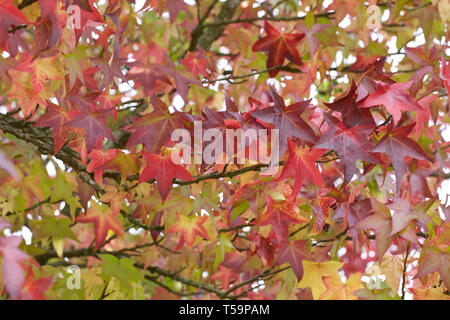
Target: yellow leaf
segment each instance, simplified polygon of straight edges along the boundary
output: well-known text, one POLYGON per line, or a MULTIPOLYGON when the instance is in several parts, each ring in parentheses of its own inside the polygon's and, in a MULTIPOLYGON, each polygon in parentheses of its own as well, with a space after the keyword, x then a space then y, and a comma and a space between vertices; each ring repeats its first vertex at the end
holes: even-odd
POLYGON ((41 15, 40 5, 38 1, 37 1, 29 5, 25 6, 21 11, 29 21, 36 22, 36 21, 41 15))
POLYGON ((203 186, 203 183, 201 182, 197 184, 192 184, 191 187, 191 191, 194 196, 196 196, 200 194, 202 190, 203 186))
POLYGON ((314 262, 303 260, 304 275, 302 279, 297 286, 300 288, 305 288, 309 287, 311 288, 314 299, 318 299, 322 293, 326 290, 326 288, 322 280, 323 277, 334 277, 340 279, 338 272, 338 270, 343 267, 343 263, 335 261, 319 262, 314 262))
POLYGON ((403 271, 403 263, 400 257, 388 254, 383 257, 381 264, 381 272, 386 276, 386 282, 393 291, 395 293, 397 293, 402 277, 403 271))
POLYGON ((256 174, 256 172, 252 171, 245 173, 240 176, 241 180, 240 181, 240 185, 243 186, 248 183, 251 182, 252 182, 253 178, 256 174))
POLYGON ((444 294, 444 291, 441 287, 437 288, 429 287, 427 288, 423 287, 419 287, 421 288, 415 288, 409 289, 414 295, 414 300, 450 300, 450 296, 444 294))
POLYGON ((103 286, 104 282, 102 278, 99 276, 102 270, 102 269, 98 267, 95 267, 88 269, 87 273, 82 276, 82 277, 84 281, 84 287, 85 291, 86 299, 94 299, 99 293, 101 296, 101 292, 99 288, 101 286, 103 286))
POLYGON ((364 288, 361 281, 361 273, 355 273, 344 283, 339 279, 335 277, 323 277, 323 281, 326 288, 326 290, 320 295, 319 299, 324 300, 358 300, 358 297, 353 294, 356 290, 364 288))
POLYGON ((52 243, 55 250, 58 256, 58 257, 62 258, 63 257, 64 247, 64 238, 56 238, 56 239, 52 237, 52 243))

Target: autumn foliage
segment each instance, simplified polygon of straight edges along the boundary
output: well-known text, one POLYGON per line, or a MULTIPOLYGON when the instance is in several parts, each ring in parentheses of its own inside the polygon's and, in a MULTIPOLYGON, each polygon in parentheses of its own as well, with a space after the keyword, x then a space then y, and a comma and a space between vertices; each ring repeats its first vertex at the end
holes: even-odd
MULTIPOLYGON (((450 88, 449 36, 450 4, 446 1, 346 1, 134 0, 0 0, 0 289, 1 299, 260 299, 450 299, 450 209, 449 204, 450 124, 448 95, 450 88), (198 123, 203 131, 264 130, 270 133, 267 140, 251 140, 227 153, 227 162, 174 161, 172 155, 180 151, 171 133, 184 128, 193 138, 198 123), (242 149, 249 150, 254 143, 258 154, 269 154, 278 148, 280 155, 273 174, 263 174, 269 163, 249 156, 243 164, 236 161, 242 149), (280 134, 275 142, 270 139, 274 130, 280 134)), ((206 138, 183 159, 206 152, 209 142, 206 138)))

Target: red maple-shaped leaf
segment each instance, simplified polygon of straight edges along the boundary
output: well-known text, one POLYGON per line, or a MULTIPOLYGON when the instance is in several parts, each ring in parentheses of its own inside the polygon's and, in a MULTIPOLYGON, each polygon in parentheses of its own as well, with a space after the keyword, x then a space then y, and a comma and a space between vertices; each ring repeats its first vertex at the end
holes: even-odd
POLYGON ((264 266, 272 266, 274 259, 274 248, 272 243, 269 238, 265 238, 258 233, 255 235, 249 235, 250 244, 249 242, 250 255, 257 254, 264 266))
POLYGON ((122 65, 126 65, 127 59, 116 58, 111 61, 107 62, 103 59, 99 58, 94 58, 96 59, 92 59, 93 63, 103 72, 103 77, 101 81, 98 86, 101 91, 108 87, 115 77, 124 81, 128 81, 127 80, 121 69, 122 65))
POLYGON ((430 108, 430 103, 431 103, 439 96, 436 94, 432 94, 434 95, 429 95, 422 98, 418 100, 418 102, 421 106, 424 109, 421 111, 417 111, 415 117, 416 122, 415 133, 415 140, 417 141, 421 133, 423 125, 428 123, 429 120, 431 115, 430 108))
POLYGON ((31 23, 19 9, 14 5, 13 0, 0 0, 0 48, 4 48, 8 38, 8 30, 11 25, 20 25, 27 24, 31 23))
POLYGON ((106 122, 107 117, 111 114, 111 110, 102 109, 98 110, 88 110, 87 108, 83 108, 79 114, 75 115, 73 119, 65 124, 65 126, 70 126, 85 129, 85 137, 87 152, 90 152, 97 144, 102 142, 105 137, 109 139, 114 141, 115 139, 111 131, 106 122))
POLYGON ((399 232, 408 226, 409 223, 413 220, 421 220, 424 224, 427 223, 434 224, 434 223, 430 216, 427 215, 426 212, 430 205, 434 204, 434 199, 429 202, 422 202, 417 205, 412 207, 409 201, 405 199, 397 197, 393 197, 393 203, 388 206, 394 213, 392 219, 392 225, 391 236, 399 232))
POLYGON ((53 283, 52 277, 47 277, 36 279, 33 273, 29 269, 29 271, 20 292, 19 300, 46 300, 46 296, 44 295, 45 291, 51 287, 53 283))
POLYGON ((406 155, 416 159, 431 161, 433 160, 426 154, 418 143, 408 137, 408 136, 414 127, 415 123, 411 124, 394 129, 385 135, 380 141, 375 148, 372 149, 373 152, 379 152, 388 154, 391 157, 392 165, 395 171, 397 187, 397 193, 399 193, 403 176, 407 171, 407 166, 404 159, 406 155))
POLYGON ((139 183, 145 182, 151 179, 156 179, 157 187, 159 193, 163 201, 166 199, 170 191, 174 179, 179 179, 185 181, 189 181, 193 180, 192 175, 182 166, 173 162, 169 153, 164 156, 143 152, 143 156, 147 162, 147 165, 141 173, 138 182, 139 183))
POLYGON ((105 23, 104 19, 94 4, 95 0, 75 0, 71 3, 77 6, 80 10, 80 25, 75 28, 76 39, 78 40, 80 36, 84 34, 92 37, 92 33, 95 28, 105 23))
POLYGON ((322 176, 315 163, 323 154, 325 150, 319 149, 310 149, 308 146, 299 150, 296 144, 289 139, 288 141, 289 156, 278 179, 281 180, 291 177, 295 179, 295 180, 291 197, 295 198, 304 182, 312 183, 321 189, 323 186, 322 176))
POLYGON ((365 218, 356 224, 354 228, 361 229, 374 229, 376 237, 376 247, 377 255, 381 261, 384 254, 387 250, 393 239, 393 236, 391 236, 392 224, 391 215, 389 209, 384 205, 373 199, 371 199, 371 203, 373 210, 373 214, 365 218))
POLYGON ((154 88, 158 86, 159 83, 170 84, 168 85, 172 84, 166 74, 157 70, 158 65, 154 63, 151 63, 147 65, 138 61, 127 64, 131 67, 129 71, 126 75, 127 79, 135 81, 138 85, 142 86, 144 94, 148 95, 149 93, 153 92, 154 88))
POLYGON ((18 247, 22 241, 22 237, 16 236, 10 236, 5 238, 0 237, 0 255, 3 261, 1 266, 3 282, 8 293, 12 299, 17 299, 20 294, 20 290, 25 280, 25 276, 23 268, 23 261, 29 259, 29 256, 18 247))
POLYGON ((62 78, 58 71, 54 66, 56 63, 56 57, 42 58, 35 59, 32 55, 26 54, 23 61, 14 69, 29 74, 32 93, 38 94, 44 89, 47 80, 61 80, 62 78))
POLYGON ((205 239, 210 239, 207 232, 203 225, 209 217, 207 216, 199 217, 197 216, 190 218, 177 212, 176 211, 177 221, 171 225, 167 232, 172 233, 178 232, 182 234, 178 244, 175 250, 179 250, 185 243, 189 249, 192 247, 195 241, 197 236, 203 237, 205 239))
POLYGON ((36 23, 36 35, 35 33, 36 43, 39 51, 44 51, 49 49, 57 45, 61 37, 63 28, 66 24, 67 20, 67 17, 64 11, 59 9, 59 4, 57 1, 49 0, 41 0, 39 2, 41 13, 41 18, 36 23))
MULTIPOLYGON (((300 32, 298 33, 282 33, 277 30, 269 23, 265 20, 264 29, 267 35, 253 44, 252 51, 263 51, 268 53, 267 68, 271 68, 277 66, 281 66, 283 63, 285 58, 298 65, 302 65, 302 61, 299 53, 296 47, 297 43, 304 38, 305 34, 300 32)), ((270 77, 275 77, 281 68, 276 68, 269 71, 270 77)))
POLYGON ((180 61, 193 75, 198 76, 199 73, 205 77, 208 77, 209 75, 207 70, 209 66, 206 55, 204 53, 198 52, 189 52, 185 58, 180 61))
POLYGON ((105 152, 99 149, 94 149, 89 153, 88 157, 91 159, 89 163, 86 168, 88 172, 94 171, 94 178, 97 183, 101 185, 102 184, 102 180, 104 169, 98 169, 110 160, 115 158, 120 150, 116 149, 110 149, 105 152))
POLYGON ((219 265, 219 270, 215 272, 211 279, 216 280, 221 280, 222 285, 222 289, 227 290, 229 287, 230 282, 232 279, 236 280, 238 279, 237 275, 232 269, 222 266, 224 265, 219 265))
POLYGON ((57 154, 59 150, 63 147, 68 138, 71 131, 70 128, 64 126, 64 124, 70 121, 77 112, 71 110, 67 111, 60 107, 50 102, 47 105, 47 112, 43 115, 35 122, 34 126, 39 127, 51 127, 54 141, 54 154, 57 154))
POLYGON ((303 276, 303 266, 302 262, 304 259, 309 260, 313 260, 310 253, 306 246, 307 244, 307 240, 297 240, 291 242, 287 241, 283 242, 283 243, 279 249, 276 258, 276 264, 282 264, 288 262, 297 278, 300 282, 303 276))
POLYGON ((328 107, 333 110, 341 113, 343 122, 347 128, 352 127, 356 125, 375 125, 375 122, 369 109, 359 108, 356 101, 356 92, 357 86, 353 80, 351 87, 346 95, 332 103, 323 103, 328 107))
POLYGON ((279 136, 280 142, 280 155, 283 155, 287 148, 287 139, 294 137, 310 142, 317 142, 317 137, 310 126, 301 116, 309 105, 310 100, 298 102, 288 106, 286 106, 283 98, 276 93, 274 89, 270 86, 269 89, 274 104, 273 107, 264 108, 264 109, 252 112, 251 115, 255 118, 265 122, 273 124, 275 128, 280 130, 279 136))
MULTIPOLYGON (((347 277, 351 276, 354 273, 359 272, 363 272, 366 270, 367 266, 370 262, 379 260, 376 254, 372 256, 368 254, 364 256, 362 256, 360 251, 355 250, 353 243, 350 242, 345 245, 346 253, 340 257, 340 261, 345 263, 342 269, 345 273, 347 277)), ((369 253, 371 251, 376 252, 375 243, 371 242, 368 249, 369 253)))
MULTIPOLYGON (((80 133, 80 135, 75 137, 69 141, 69 147, 72 148, 78 152, 80 156, 81 163, 86 166, 87 160, 87 156, 86 143, 85 138, 84 138, 82 133, 80 133)), ((79 130, 83 130, 81 129, 76 129, 79 130)))
POLYGON ((122 191, 118 191, 115 187, 109 185, 105 187, 105 193, 101 196, 99 200, 104 203, 109 203, 110 209, 111 212, 113 216, 117 216, 119 214, 123 204, 124 200, 126 197, 126 192, 122 191))
POLYGON ((411 85, 411 81, 403 83, 388 84, 380 81, 375 81, 377 85, 376 90, 368 95, 364 101, 360 105, 361 108, 369 108, 378 105, 384 105, 388 112, 391 114, 394 121, 394 125, 396 125, 400 119, 402 111, 422 111, 423 109, 420 105, 408 91, 411 85))
POLYGON ((171 58, 166 55, 165 57, 166 65, 159 65, 155 67, 159 72, 170 75, 174 78, 176 89, 179 94, 187 104, 188 100, 189 84, 194 84, 198 86, 202 86, 202 83, 197 79, 185 74, 177 69, 171 58))
POLYGON ((444 283, 447 288, 450 288, 450 252, 447 250, 443 250, 438 246, 424 246, 422 249, 420 258, 419 259, 419 268, 417 273, 414 278, 420 278, 425 276, 433 272, 439 272, 444 283))
POLYGON ((158 153, 163 145, 167 142, 173 131, 180 128, 184 128, 187 120, 184 113, 178 112, 170 113, 166 104, 156 96, 154 95, 151 100, 154 110, 150 113, 146 114, 124 129, 132 132, 132 133, 127 142, 126 147, 134 146, 141 143, 145 145, 146 151, 154 153, 158 153))
POLYGON ((316 233, 320 233, 324 226, 327 219, 330 215, 329 208, 337 201, 333 198, 329 197, 317 197, 311 202, 311 206, 313 210, 314 216, 314 221, 313 225, 312 232, 316 233))
POLYGON ((258 226, 271 225, 278 239, 284 240, 287 238, 290 224, 293 223, 297 224, 302 223, 308 223, 309 219, 305 218, 299 213, 298 206, 296 206, 294 202, 290 201, 285 201, 277 202, 267 195, 267 208, 265 212, 261 217, 258 223, 258 226))
POLYGON ((324 134, 313 148, 322 148, 335 150, 338 154, 344 169, 344 184, 348 183, 353 176, 356 170, 356 160, 359 159, 373 163, 377 163, 380 161, 374 156, 370 152, 373 147, 372 142, 367 138, 373 127, 372 125, 356 126, 347 129, 343 123, 325 113, 324 116, 327 121, 329 127, 328 131, 324 134))
POLYGON ((138 154, 127 154, 119 150, 118 150, 116 156, 110 159, 106 162, 100 167, 97 169, 102 170, 114 170, 119 172, 121 176, 122 181, 125 181, 128 176, 135 173, 139 171, 138 169, 137 162, 139 157, 138 154))
MULTIPOLYGON (((1 150, 0 151, 0 170, 3 170, 7 172, 13 179, 18 180, 20 179, 20 175, 19 175, 18 171, 15 166, 1 150)), ((1 229, 1 220, 0 222, 0 231, 1 229)))
POLYGON ((114 231, 118 236, 122 236, 124 234, 122 222, 119 220, 118 213, 112 213, 110 207, 106 205, 101 205, 94 201, 91 201, 91 205, 89 209, 84 213, 76 218, 75 221, 81 223, 93 223, 95 231, 95 245, 98 250, 107 238, 108 232, 110 230, 114 231))

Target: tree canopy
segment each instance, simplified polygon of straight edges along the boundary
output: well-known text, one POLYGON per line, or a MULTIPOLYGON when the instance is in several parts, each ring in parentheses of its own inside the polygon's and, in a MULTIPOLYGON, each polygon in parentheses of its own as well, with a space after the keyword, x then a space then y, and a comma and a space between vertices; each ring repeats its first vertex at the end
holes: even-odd
POLYGON ((0 298, 5 299, 176 299, 450 299, 450 191, 450 124, 448 95, 450 87, 449 37, 450 3, 445 0, 406 0, 402 1, 322 0, 0 0, 0 298))

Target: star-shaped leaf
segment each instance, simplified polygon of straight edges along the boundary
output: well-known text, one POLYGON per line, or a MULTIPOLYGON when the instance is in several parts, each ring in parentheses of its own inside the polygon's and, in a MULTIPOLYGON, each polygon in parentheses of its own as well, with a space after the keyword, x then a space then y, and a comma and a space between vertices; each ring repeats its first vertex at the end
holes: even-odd
POLYGON ((310 221, 300 214, 298 208, 293 202, 289 201, 285 201, 277 202, 267 195, 267 208, 265 212, 261 217, 258 223, 258 225, 262 226, 271 224, 274 231, 278 238, 282 240, 286 239, 288 235, 289 225, 292 223, 307 223, 310 221))
POLYGON ((419 220, 425 223, 429 223, 434 224, 434 223, 430 216, 427 215, 426 212, 430 205, 435 201, 420 203, 412 208, 410 202, 405 199, 397 197, 393 197, 393 203, 389 205, 389 208, 394 211, 392 219, 392 227, 391 236, 399 232, 408 226, 409 223, 413 220, 419 220))
MULTIPOLYGON (((300 32, 296 33, 282 33, 277 30, 269 23, 266 20, 264 24, 264 29, 267 35, 253 44, 252 49, 254 51, 263 51, 268 53, 267 68, 271 68, 277 66, 281 66, 283 63, 285 58, 298 65, 302 65, 302 61, 299 53, 296 47, 297 43, 304 38, 305 34, 300 32)), ((275 77, 281 68, 277 68, 269 71, 270 77, 275 77)))
POLYGON ((31 23, 19 9, 14 5, 13 0, 0 0, 0 18, 1 16, 0 25, 0 48, 4 49, 7 41, 8 35, 8 30, 11 25, 20 25, 27 24, 31 23))
POLYGON ((193 75, 197 76, 200 74, 204 76, 204 77, 208 77, 209 75, 207 69, 209 66, 206 55, 204 53, 198 52, 192 53, 194 52, 189 52, 185 58, 180 61, 193 75))
POLYGON ((173 223, 167 231, 169 233, 173 233, 177 232, 182 233, 180 240, 175 250, 179 250, 185 243, 189 249, 191 248, 195 241, 197 236, 199 236, 205 239, 210 239, 207 232, 203 225, 208 218, 208 216, 198 217, 198 216, 191 218, 176 212, 177 220, 174 224, 173 223))
POLYGON ((22 237, 16 236, 10 236, 5 238, 0 237, 0 254, 2 258, 2 276, 5 287, 8 293, 12 299, 18 299, 20 294, 20 290, 24 282, 25 278, 24 270, 22 268, 22 262, 30 257, 18 247, 22 241, 22 237))
POLYGON ((98 168, 98 170, 115 170, 119 172, 121 176, 122 182, 126 180, 128 176, 134 174, 138 172, 138 165, 137 167, 138 155, 136 154, 127 154, 119 150, 118 151, 114 158, 107 160, 103 165, 98 168))
POLYGON ((361 229, 374 229, 376 237, 376 247, 377 255, 381 261, 384 254, 393 240, 393 236, 391 236, 392 226, 391 214, 388 207, 373 199, 371 199, 371 203, 373 210, 373 214, 367 217, 356 224, 354 228, 361 229))
POLYGON ((307 240, 296 240, 292 242, 284 241, 282 245, 278 251, 276 259, 277 264, 289 263, 294 273, 299 281, 303 278, 303 266, 302 262, 304 259, 311 260, 311 255, 309 251, 306 246, 307 244, 307 240))
POLYGON ((153 96, 151 101, 154 108, 153 112, 146 114, 125 128, 125 130, 133 132, 132 133, 127 142, 126 147, 134 146, 141 143, 145 145, 147 152, 158 153, 163 145, 165 144, 175 129, 184 128, 187 120, 184 113, 178 112, 170 113, 165 103, 156 96, 153 96))
POLYGON ((228 290, 230 282, 233 279, 237 279, 237 275, 236 274, 232 269, 222 266, 224 265, 219 265, 219 270, 215 272, 211 279, 216 280, 221 280, 222 285, 222 289, 227 290, 228 290))
POLYGON ((75 221, 81 223, 93 223, 95 231, 95 245, 98 250, 107 238, 108 232, 110 230, 114 231, 118 236, 122 236, 124 234, 122 222, 119 220, 118 213, 112 213, 110 207, 106 205, 101 205, 94 201, 90 201, 91 206, 87 211, 76 218, 75 221))
POLYGON ((420 278, 425 276, 433 272, 439 272, 444 283, 448 290, 450 287, 450 252, 447 250, 443 250, 436 246, 423 246, 419 260, 419 268, 417 273, 414 278, 420 278))
POLYGON ((70 110, 67 111, 60 107, 50 102, 47 105, 47 112, 43 115, 39 117, 33 126, 40 127, 51 127, 54 141, 54 154, 57 154, 59 150, 63 147, 68 138, 71 131, 70 128, 65 126, 65 123, 69 122, 77 112, 70 110))
POLYGON ((379 163, 379 160, 373 155, 370 152, 373 147, 372 142, 367 138, 374 126, 369 125, 359 126, 359 124, 348 129, 334 117, 324 114, 324 116, 327 121, 329 128, 327 132, 323 135, 313 148, 322 148, 335 150, 338 154, 344 169, 344 184, 347 184, 353 176, 356 170, 356 160, 358 159, 374 163, 379 163))
POLYGON ((318 299, 322 293, 326 291, 326 287, 323 282, 323 277, 333 277, 339 279, 338 271, 343 267, 343 263, 337 261, 315 262, 303 260, 304 275, 298 285, 299 288, 311 288, 314 299, 318 299))
POLYGON ((84 129, 85 133, 85 136, 87 152, 90 152, 97 144, 102 142, 105 137, 109 139, 114 141, 115 139, 110 128, 109 127, 106 122, 107 117, 111 114, 111 110, 102 109, 98 110, 90 110, 83 108, 81 112, 77 115, 70 121, 64 124, 66 126, 70 126, 84 129))
POLYGON ((119 151, 118 149, 111 149, 104 151, 99 149, 95 149, 90 152, 88 156, 91 160, 87 166, 87 171, 90 172, 94 171, 94 179, 98 184, 102 184, 103 173, 105 169, 100 169, 101 165, 102 166, 110 160, 116 158, 119 151))
POLYGON ((292 195, 292 198, 296 196, 304 182, 312 183, 320 189, 323 187, 323 182, 321 174, 315 163, 323 154, 325 150, 317 149, 310 149, 308 146, 299 150, 296 144, 289 139, 288 140, 289 156, 278 179, 281 180, 291 177, 295 179, 292 195))
POLYGON ((391 157, 392 165, 395 171, 397 187, 397 193, 399 193, 403 176, 407 171, 407 167, 404 159, 406 155, 419 160, 433 161, 427 154, 426 154, 418 143, 408 137, 408 136, 414 127, 415 123, 412 124, 393 129, 384 136, 372 151, 373 152, 379 152, 388 154, 391 157))
POLYGON ((429 95, 422 98, 418 100, 418 102, 424 110, 420 111, 416 111, 415 120, 416 120, 415 135, 415 140, 417 141, 422 131, 423 124, 427 124, 429 120, 431 115, 430 108, 430 103, 431 103, 439 96, 436 94, 432 94, 434 95, 429 95))
POLYGON ((423 109, 420 105, 408 91, 409 87, 411 86, 411 82, 389 84, 375 80, 377 86, 375 91, 369 94, 359 107, 364 108, 369 108, 378 105, 384 105, 389 113, 392 115, 394 121, 394 125, 396 125, 400 119, 402 111, 422 111, 423 109))
POLYGON ((102 276, 106 277, 108 280, 112 277, 114 277, 120 281, 126 288, 131 289, 132 287, 131 282, 138 283, 143 277, 142 273, 134 266, 135 260, 128 258, 123 258, 119 259, 113 255, 107 254, 99 254, 99 256, 102 261, 102 276))
POLYGON ((183 99, 186 104, 188 102, 189 84, 194 84, 198 86, 202 86, 202 83, 197 79, 185 74, 181 71, 177 70, 175 65, 169 56, 165 56, 165 59, 168 65, 159 65, 155 67, 161 73, 170 75, 174 78, 175 82, 176 89, 179 94, 183 99))
POLYGON ((352 127, 356 125, 375 125, 375 122, 369 109, 359 108, 356 99, 356 91, 357 87, 353 80, 351 87, 346 95, 339 99, 338 99, 331 103, 324 103, 327 107, 335 111, 341 113, 343 122, 347 128, 352 127))
POLYGON ((141 173, 139 178, 138 183, 146 182, 154 178, 156 180, 158 191, 163 201, 167 198, 173 183, 173 179, 179 179, 185 181, 193 180, 192 175, 183 166, 174 163, 169 155, 164 156, 143 152, 143 156, 147 162, 147 165, 141 173))
POLYGON ((322 279, 324 284, 327 290, 321 294, 319 298, 321 300, 358 300, 359 298, 353 294, 356 290, 363 289, 363 286, 361 280, 361 273, 358 272, 351 275, 344 283, 340 279, 335 277, 325 276, 322 279))
POLYGON ((43 294, 52 286, 53 282, 52 277, 47 277, 36 279, 31 270, 28 273, 23 285, 20 291, 20 296, 17 298, 20 300, 46 300, 46 296, 43 294))
POLYGON ((264 109, 252 112, 251 115, 255 118, 265 122, 273 124, 275 128, 280 130, 279 137, 280 135, 280 155, 283 155, 287 148, 287 139, 294 137, 313 143, 317 141, 317 137, 310 125, 301 117, 309 105, 310 100, 298 102, 287 107, 282 97, 278 95, 274 89, 270 86, 270 93, 274 104, 273 107, 264 108, 264 109))

